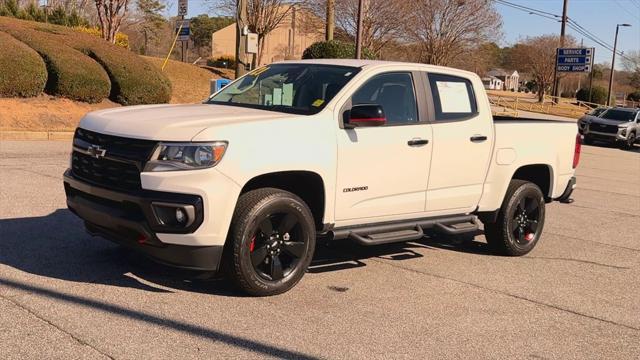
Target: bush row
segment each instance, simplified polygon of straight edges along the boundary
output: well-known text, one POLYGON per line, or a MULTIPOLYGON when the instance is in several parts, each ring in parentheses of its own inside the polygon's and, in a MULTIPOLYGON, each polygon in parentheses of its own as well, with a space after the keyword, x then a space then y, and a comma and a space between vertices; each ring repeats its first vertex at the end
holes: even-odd
POLYGON ((171 84, 164 74, 140 57, 123 48, 110 44, 99 38, 64 27, 0 17, 0 31, 5 31, 37 51, 45 61, 49 75, 45 91, 50 94, 87 102, 97 102, 107 97, 116 102, 125 105, 160 103, 168 102, 171 97, 171 84))
MULTIPOLYGON (((314 43, 303 52, 302 59, 323 59, 344 58, 353 59, 355 56, 355 45, 351 43, 348 43, 334 40, 314 43)), ((375 59, 375 55, 371 53, 368 49, 363 49, 362 54, 362 59, 375 59)))
POLYGON ((28 46, 4 32, 0 32, 0 96, 9 97, 27 97, 39 95, 44 89, 47 79, 47 72, 45 64, 39 54, 28 46), (15 60, 20 58, 20 62, 15 60))

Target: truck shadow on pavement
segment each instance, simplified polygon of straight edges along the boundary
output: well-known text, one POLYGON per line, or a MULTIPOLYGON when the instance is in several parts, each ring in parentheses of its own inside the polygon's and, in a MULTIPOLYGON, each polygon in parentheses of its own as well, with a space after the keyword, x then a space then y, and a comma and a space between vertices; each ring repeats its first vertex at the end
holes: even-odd
POLYGON ((28 273, 69 281, 135 288, 152 292, 172 292, 172 289, 230 296, 243 296, 233 290, 232 286, 226 282, 218 279, 203 281, 199 279, 203 274, 168 267, 154 262, 142 255, 119 246, 105 239, 92 237, 85 232, 83 222, 66 209, 59 209, 48 215, 39 217, 0 219, 0 263, 28 273))
MULTIPOLYGON (((234 297, 243 297, 227 280, 207 274, 178 269, 156 263, 142 255, 101 238, 93 238, 85 232, 82 221, 65 209, 59 209, 48 215, 39 217, 0 219, 0 263, 31 274, 68 281, 134 288, 151 292, 171 292, 176 290, 234 297)), ((426 237, 420 241, 382 245, 371 247, 360 246, 350 241, 325 242, 319 239, 314 258, 308 271, 312 274, 345 270, 366 266, 364 260, 372 258, 401 261, 419 258, 425 256, 415 250, 450 250, 481 254, 489 254, 486 244, 477 242, 458 244, 446 238, 426 237)))

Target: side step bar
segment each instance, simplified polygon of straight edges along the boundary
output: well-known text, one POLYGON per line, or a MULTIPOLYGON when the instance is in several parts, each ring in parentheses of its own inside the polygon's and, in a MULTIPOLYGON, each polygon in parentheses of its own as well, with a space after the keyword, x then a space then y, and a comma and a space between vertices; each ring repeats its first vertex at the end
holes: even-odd
POLYGON ((329 231, 333 239, 337 240, 349 238, 360 244, 365 246, 419 240, 424 236, 424 230, 430 229, 446 235, 460 235, 478 230, 479 226, 477 216, 473 215, 460 215, 456 216, 423 219, 419 219, 407 221, 383 223, 345 228, 340 228, 329 231))

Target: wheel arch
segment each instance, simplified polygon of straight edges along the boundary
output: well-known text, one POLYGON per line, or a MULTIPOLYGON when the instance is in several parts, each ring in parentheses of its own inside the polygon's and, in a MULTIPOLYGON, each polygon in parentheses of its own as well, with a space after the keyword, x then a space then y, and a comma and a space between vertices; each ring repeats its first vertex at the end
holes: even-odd
POLYGON ((537 185, 545 196, 547 201, 551 201, 553 190, 553 174, 554 176, 553 167, 547 164, 530 164, 522 166, 515 170, 511 178, 513 180, 515 179, 528 181, 537 185))
POLYGON ((325 184, 321 176, 317 173, 312 171, 292 170, 288 171, 280 171, 267 173, 255 176, 246 182, 240 191, 240 195, 252 190, 268 187, 275 188, 291 192, 301 198, 309 207, 313 215, 315 224, 317 230, 321 231, 324 226, 324 220, 326 199, 325 184))

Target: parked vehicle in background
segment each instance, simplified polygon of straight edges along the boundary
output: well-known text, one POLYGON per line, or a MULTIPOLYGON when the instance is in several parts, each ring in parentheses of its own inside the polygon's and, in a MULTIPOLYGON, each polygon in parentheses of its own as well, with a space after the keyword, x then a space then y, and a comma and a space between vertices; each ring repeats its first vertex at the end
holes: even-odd
POLYGON ((589 144, 595 141, 600 141, 616 143, 625 148, 632 148, 638 141, 638 135, 640 132, 640 109, 617 107, 605 110, 599 117, 590 116, 586 118, 580 119, 578 123, 579 131, 584 137, 584 143, 589 144))
POLYGON ((476 233, 482 220, 487 241, 497 253, 513 256, 528 254, 540 240, 545 220, 545 203, 555 200, 568 201, 576 183, 574 175, 581 150, 574 123, 492 116, 489 100, 479 77, 473 73, 444 67, 395 62, 325 59, 277 63, 257 69, 220 90, 202 105, 160 105, 102 110, 85 115, 74 135, 71 168, 63 175, 68 208, 84 220, 88 231, 143 252, 155 259, 174 266, 211 271, 223 268, 241 289, 252 295, 274 295, 288 290, 302 278, 313 257, 317 235, 328 240, 350 240, 366 246, 422 239, 428 231, 457 237, 476 233))
POLYGON ((602 113, 608 109, 610 109, 607 107, 598 107, 594 109, 587 114, 588 115, 596 117, 599 117, 602 113))

